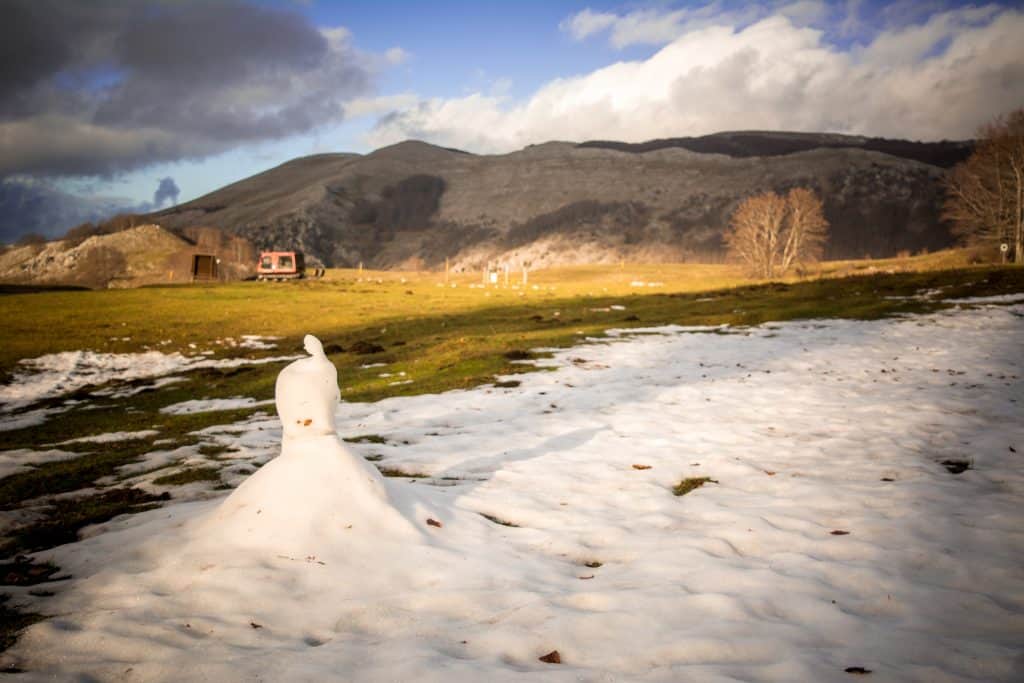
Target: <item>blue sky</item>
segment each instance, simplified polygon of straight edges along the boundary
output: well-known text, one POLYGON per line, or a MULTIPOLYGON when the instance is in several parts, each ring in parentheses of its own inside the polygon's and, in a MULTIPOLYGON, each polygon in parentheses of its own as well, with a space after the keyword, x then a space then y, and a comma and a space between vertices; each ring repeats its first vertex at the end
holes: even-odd
MULTIPOLYGON (((151 203, 160 180, 173 179, 181 203, 298 156, 323 152, 363 152, 411 137, 481 153, 506 152, 549 139, 646 139, 740 129, 816 130, 917 139, 964 138, 994 115, 1024 104, 1024 17, 1019 3, 766 1, 762 2, 332 2, 328 0, 226 0, 221 3, 161 0, 69 4, 54 0, 12 0, 23 16, 8 29, 15 50, 40 57, 0 86, 0 183, 31 183, 107 207, 112 197, 126 205, 151 203), (45 27, 48 43, 21 45, 35 21, 45 27), (56 44, 64 23, 71 50, 56 44)), ((0 191, 0 229, 5 205, 0 191)))

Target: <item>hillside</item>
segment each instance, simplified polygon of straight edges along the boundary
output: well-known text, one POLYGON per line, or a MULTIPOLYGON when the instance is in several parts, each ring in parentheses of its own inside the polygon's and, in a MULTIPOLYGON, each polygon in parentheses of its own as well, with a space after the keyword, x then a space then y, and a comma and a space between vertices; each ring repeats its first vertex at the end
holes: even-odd
POLYGON ((192 281, 192 259, 194 254, 209 254, 217 257, 218 279, 239 279, 251 274, 255 257, 252 247, 243 240, 226 236, 216 229, 192 226, 174 234, 155 224, 148 224, 106 234, 93 235, 83 240, 69 239, 13 247, 0 253, 0 283, 26 285, 68 285, 92 288, 121 288, 192 281))
POLYGON ((154 225, 145 225, 113 234, 92 236, 77 244, 67 240, 15 247, 0 255, 0 281, 18 284, 67 284, 95 288, 136 286, 158 281, 164 273, 168 255, 186 249, 189 245, 185 240, 154 225))
POLYGON ((151 220, 173 229, 201 223, 243 236, 262 248, 300 248, 328 265, 385 268, 439 267, 448 257, 456 268, 477 269, 490 260, 527 261, 536 267, 572 263, 609 263, 623 259, 648 262, 720 259, 721 234, 735 205, 751 194, 803 185, 820 191, 833 232, 826 251, 829 258, 877 257, 948 246, 953 240, 938 218, 944 170, 969 152, 969 143, 917 143, 833 135, 749 132, 659 141, 637 145, 603 142, 542 144, 504 155, 475 155, 409 140, 365 155, 325 154, 297 159, 184 204, 150 215, 151 220))

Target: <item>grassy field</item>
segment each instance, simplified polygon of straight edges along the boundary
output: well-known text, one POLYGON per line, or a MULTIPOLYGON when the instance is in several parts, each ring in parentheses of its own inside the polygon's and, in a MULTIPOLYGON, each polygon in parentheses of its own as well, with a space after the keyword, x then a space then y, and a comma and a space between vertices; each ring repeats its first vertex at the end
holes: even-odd
MULTIPOLYGON (((708 292, 751 285, 738 267, 729 265, 647 265, 623 264, 619 266, 577 266, 533 272, 523 287, 520 273, 511 274, 509 285, 482 287, 480 273, 446 275, 432 272, 329 270, 324 280, 271 283, 255 282, 92 291, 48 291, 0 296, 0 307, 5 323, 0 329, 0 375, 11 370, 18 360, 59 351, 86 349, 105 352, 137 352, 147 347, 187 353, 211 345, 216 339, 251 334, 279 336, 293 341, 310 332, 326 340, 360 337, 417 336, 420 322, 457 316, 464 319, 495 309, 518 308, 531 313, 550 314, 552 306, 583 309, 600 306, 600 300, 643 299, 648 295, 708 292)), ((818 265, 804 278, 793 276, 780 282, 795 283, 811 279, 894 272, 923 272, 967 266, 970 254, 961 250, 904 259, 828 262, 818 265)))
MULTIPOLYGON (((1024 269, 981 266, 941 269, 965 261, 963 252, 950 252, 911 259, 823 264, 818 277, 770 283, 750 283, 735 267, 682 265, 577 267, 532 273, 526 288, 516 281, 485 288, 478 284, 479 274, 453 275, 446 284, 444 274, 332 271, 321 281, 164 287, 132 290, 41 292, 0 296, 5 325, 0 330, 0 371, 10 376, 20 359, 58 351, 88 349, 101 352, 178 351, 191 355, 212 350, 213 357, 262 356, 298 353, 304 333, 319 335, 337 368, 344 401, 375 401, 389 396, 431 393, 494 382, 496 376, 535 370, 513 360, 535 356, 530 349, 567 346, 611 328, 668 324, 699 325, 756 325, 767 321, 827 317, 873 318, 942 308, 941 297, 1024 291, 1024 269), (225 349, 216 341, 245 334, 281 336, 276 350, 225 349), (386 364, 390 378, 364 368, 367 364, 386 364), (915 296, 942 287, 938 299, 915 296)), ((274 382, 282 363, 193 371, 183 381, 123 399, 96 395, 92 386, 32 407, 64 406, 67 411, 37 426, 0 432, 6 449, 39 449, 73 439, 111 432, 157 430, 163 448, 193 447, 210 456, 202 469, 168 466, 154 473, 153 485, 170 487, 200 480, 218 484, 216 445, 198 432, 206 427, 239 421, 262 409, 256 407, 181 415, 160 412, 167 405, 198 398, 272 398, 274 382), (67 399, 81 401, 68 409, 67 399)), ((32 522, 7 532, 1 555, 44 548, 72 539, 80 527, 161 502, 158 495, 125 488, 117 469, 158 448, 151 439, 101 444, 82 442, 61 447, 81 454, 73 459, 43 463, 0 479, 0 511, 30 507, 37 512, 32 522), (74 505, 55 502, 52 496, 88 490, 74 505)))

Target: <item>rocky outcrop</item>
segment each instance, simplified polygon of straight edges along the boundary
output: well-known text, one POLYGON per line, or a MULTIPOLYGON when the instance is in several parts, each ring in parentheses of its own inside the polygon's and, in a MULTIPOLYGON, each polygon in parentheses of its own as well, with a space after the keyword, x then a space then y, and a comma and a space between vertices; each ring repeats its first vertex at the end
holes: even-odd
POLYGON ((240 279, 254 272, 255 254, 250 244, 243 239, 227 236, 215 228, 187 228, 180 236, 154 224, 148 224, 109 234, 95 235, 82 241, 68 239, 10 248, 0 254, 0 282, 16 284, 49 285, 72 285, 93 288, 123 288, 150 284, 192 282, 192 259, 195 254, 210 254, 221 260, 218 265, 219 279, 240 279))

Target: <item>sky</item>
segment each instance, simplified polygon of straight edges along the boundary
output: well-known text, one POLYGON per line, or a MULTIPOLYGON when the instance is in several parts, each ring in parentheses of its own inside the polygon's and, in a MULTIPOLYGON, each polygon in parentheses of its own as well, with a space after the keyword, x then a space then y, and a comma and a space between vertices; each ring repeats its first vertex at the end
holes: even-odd
POLYGON ((823 131, 925 140, 968 138, 991 117, 1024 105, 1024 6, 1020 3, 895 2, 789 0, 758 2, 454 2, 332 2, 328 0, 92 0, 3 0, 0 27, 0 243, 32 231, 55 237, 73 225, 124 210, 143 212, 184 202, 299 156, 328 152, 365 152, 411 138, 478 153, 502 153, 549 140, 611 139, 633 141, 743 129, 823 131))

